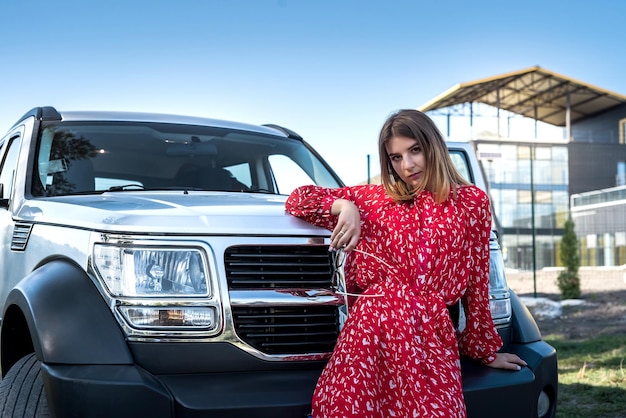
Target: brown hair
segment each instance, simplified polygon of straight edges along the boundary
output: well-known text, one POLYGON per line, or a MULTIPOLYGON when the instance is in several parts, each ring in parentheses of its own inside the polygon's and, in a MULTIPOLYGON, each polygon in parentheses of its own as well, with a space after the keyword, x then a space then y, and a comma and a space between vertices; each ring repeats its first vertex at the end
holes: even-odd
POLYGON ((457 185, 470 184, 456 169, 451 159, 443 136, 432 120, 422 112, 410 109, 403 109, 392 114, 386 121, 381 130, 379 138, 379 153, 381 169, 381 179, 387 193, 397 202, 411 201, 416 194, 426 190, 431 191, 436 202, 440 203, 448 199, 451 189, 454 194, 457 185), (394 170, 386 150, 386 142, 392 138, 398 136, 415 139, 424 154, 426 166, 425 171, 418 186, 413 188, 403 181, 394 170))

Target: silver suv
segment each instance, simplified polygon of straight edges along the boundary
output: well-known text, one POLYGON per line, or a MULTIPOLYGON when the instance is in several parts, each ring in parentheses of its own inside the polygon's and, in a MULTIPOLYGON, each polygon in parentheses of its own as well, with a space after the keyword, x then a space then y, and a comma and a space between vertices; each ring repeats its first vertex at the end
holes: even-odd
MULTIPOLYGON (((0 385, 0 412, 2 416, 111 417, 304 417, 309 410, 313 388, 337 338, 342 297, 334 293, 328 248, 329 232, 285 214, 285 197, 298 185, 313 183, 328 187, 342 186, 340 179, 310 146, 294 132, 276 125, 257 126, 199 118, 153 114, 82 112, 59 112, 49 106, 27 112, 0 141, 0 304, 4 305, 0 336, 0 357, 3 379, 0 385)), ((553 349, 543 342, 531 316, 507 289, 501 267, 491 268, 495 273, 492 310, 509 350, 521 354, 531 367, 517 374, 499 373, 464 360, 464 383, 471 416, 500 416, 504 409, 510 417, 537 417, 537 400, 547 396, 550 414, 556 398, 556 357, 553 349)), ((494 254, 500 254, 494 239, 494 254)))

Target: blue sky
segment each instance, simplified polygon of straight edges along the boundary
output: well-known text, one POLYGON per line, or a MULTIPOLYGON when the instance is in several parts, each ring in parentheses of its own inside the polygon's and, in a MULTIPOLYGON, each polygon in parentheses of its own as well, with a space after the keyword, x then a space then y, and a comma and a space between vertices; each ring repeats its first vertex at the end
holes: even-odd
POLYGON ((626 3, 612 0, 582 1, 527 0, 522 2, 487 1, 359 0, 187 0, 29 1, 7 0, 0 2, 0 133, 4 133, 23 113, 39 105, 52 105, 61 110, 122 110, 185 114, 254 123, 279 123, 299 133, 324 156, 348 185, 367 179, 367 155, 371 155, 371 174, 378 174, 377 134, 389 113, 400 108, 416 108, 456 84, 539 65, 547 69, 622 94, 626 94, 626 3))

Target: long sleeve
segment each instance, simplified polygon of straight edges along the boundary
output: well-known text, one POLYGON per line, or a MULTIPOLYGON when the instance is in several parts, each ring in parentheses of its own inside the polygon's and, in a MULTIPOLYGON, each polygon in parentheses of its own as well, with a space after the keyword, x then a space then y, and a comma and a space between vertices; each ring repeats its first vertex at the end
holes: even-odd
POLYGON ((356 250, 349 253, 345 266, 346 280, 349 292, 357 293, 367 288, 369 284, 380 281, 390 273, 389 269, 379 262, 382 258, 389 265, 395 266, 397 261, 393 258, 394 252, 389 250, 390 240, 389 229, 385 224, 388 220, 389 211, 397 206, 386 194, 381 185, 362 185, 329 189, 316 186, 303 186, 293 191, 286 201, 286 208, 287 212, 312 224, 331 230, 336 226, 337 216, 331 215, 331 208, 334 201, 339 198, 345 199, 355 203, 359 210, 361 218, 361 238, 356 250))
POLYGON ((338 188, 326 188, 310 185, 299 187, 292 192, 288 198, 285 205, 287 212, 294 216, 301 218, 312 224, 332 230, 336 224, 337 217, 331 215, 331 208, 333 203, 336 199, 341 198, 352 200, 351 191, 350 187, 338 188))
POLYGON ((493 354, 502 347, 502 341, 493 323, 489 302, 489 259, 490 255, 489 242, 491 227, 491 214, 488 196, 481 192, 476 199, 467 204, 469 213, 468 219, 467 244, 466 253, 467 264, 470 268, 467 290, 463 298, 463 303, 466 316, 466 326, 459 339, 459 348, 461 353, 475 359, 481 359, 488 362, 493 359, 493 354))
MULTIPOLYGON (((334 201, 339 198, 353 200, 351 194, 351 189, 347 187, 333 189, 310 185, 297 188, 293 191, 288 198, 285 205, 287 212, 294 216, 301 218, 312 224, 331 230, 335 227, 337 220, 337 216, 331 215, 331 208, 334 201)), ((347 263, 345 276, 347 291, 350 293, 359 293, 361 290, 356 282, 354 273, 350 267, 351 263, 347 263)), ((351 307, 354 300, 351 300, 351 307)))

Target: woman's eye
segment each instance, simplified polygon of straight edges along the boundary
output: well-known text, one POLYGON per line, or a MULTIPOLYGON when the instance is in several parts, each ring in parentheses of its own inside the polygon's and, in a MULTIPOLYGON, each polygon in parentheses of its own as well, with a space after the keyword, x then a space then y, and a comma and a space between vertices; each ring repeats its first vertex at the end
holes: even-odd
POLYGON ((414 147, 413 149, 412 147, 412 151, 415 155, 416 154, 421 152, 421 148, 419 147, 414 147))

